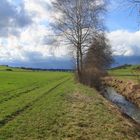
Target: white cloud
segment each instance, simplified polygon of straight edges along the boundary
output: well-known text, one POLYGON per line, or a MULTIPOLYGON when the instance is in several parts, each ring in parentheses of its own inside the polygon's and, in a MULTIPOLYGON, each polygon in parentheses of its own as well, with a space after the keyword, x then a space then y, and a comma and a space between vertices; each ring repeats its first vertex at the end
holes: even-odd
POLYGON ((1 0, 0 3, 0 34, 1 38, 2 36, 6 37, 10 34, 17 35, 19 35, 20 29, 25 27, 31 24, 32 22, 32 20, 28 13, 25 9, 24 7, 24 3, 17 6, 7 0, 1 0), (20 5, 20 9, 19 7, 20 5))
POLYGON ((115 55, 120 55, 129 56, 136 55, 140 55, 140 31, 132 32, 130 32, 126 30, 116 30, 118 31, 113 31, 107 34, 108 35, 108 39, 110 40, 111 47, 112 46, 114 56, 115 55))
POLYGON ((55 0, 23 0, 24 2, 26 11, 28 11, 32 16, 33 14, 33 18, 34 22, 39 23, 44 22, 42 21, 46 22, 44 21, 48 22, 52 21, 55 15, 58 14, 51 10, 52 6, 51 3, 55 0))
POLYGON ((18 4, 16 0, 2 0, 1 6, 3 9, 1 8, 0 11, 2 11, 0 14, 0 19, 1 19, 5 19, 4 20, 6 24, 3 24, 2 20, 0 22, 0 30, 1 28, 0 35, 0 62, 17 62, 21 61, 33 63, 32 61, 39 61, 37 62, 43 61, 45 64, 45 60, 49 60, 47 59, 50 58, 54 57, 55 58, 60 59, 68 57, 68 52, 65 46, 63 46, 59 48, 57 43, 52 43, 55 37, 51 36, 53 33, 49 26, 48 27, 49 22, 53 20, 53 15, 55 15, 56 14, 51 12, 51 1, 54 1, 52 0, 21 0, 18 4), (27 21, 32 21, 30 24, 27 22, 27 26, 25 26, 26 24, 25 20, 26 21, 25 17, 27 17, 27 21), (11 18, 16 24, 15 23, 12 27, 11 24, 11 18), (18 23, 18 28, 15 27, 18 23), (49 42, 51 44, 46 44, 49 42), (7 6, 9 7, 7 10, 7 6), (16 19, 15 17, 16 14, 16 19))
MULTIPOLYGON (((45 61, 51 59, 52 63, 52 57, 59 60, 63 59, 67 59, 69 51, 60 38, 59 39, 61 43, 60 47, 55 47, 59 44, 52 43, 54 39, 53 32, 49 26, 49 22, 52 22, 54 20, 54 16, 60 16, 59 14, 51 11, 51 2, 54 0, 21 0, 18 4, 16 0, 2 0, 0 8, 0 63, 5 62, 10 62, 11 65, 14 62, 28 63, 29 64, 33 63, 38 66, 40 62, 44 67, 45 61)), ((127 56, 134 55, 140 55, 140 31, 135 32, 131 32, 124 30, 116 30, 118 31, 113 31, 107 34, 111 44, 113 48, 114 55, 123 55, 127 56)))

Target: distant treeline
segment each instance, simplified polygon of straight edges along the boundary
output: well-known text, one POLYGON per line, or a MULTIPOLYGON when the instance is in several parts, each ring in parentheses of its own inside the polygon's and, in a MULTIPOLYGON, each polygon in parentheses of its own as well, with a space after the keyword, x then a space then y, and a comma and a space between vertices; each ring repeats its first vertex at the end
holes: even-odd
POLYGON ((21 69, 27 70, 40 71, 54 71, 67 72, 73 72, 75 70, 73 69, 49 69, 35 68, 31 68, 21 67, 17 67, 21 69))
POLYGON ((126 64, 112 68, 110 69, 114 70, 119 69, 124 69, 128 67, 131 67, 133 65, 129 64, 126 64))
POLYGON ((12 67, 13 68, 21 69, 25 70, 38 71, 52 71, 57 72, 55 71, 64 72, 74 72, 74 69, 52 69, 54 68, 48 69, 36 68, 22 67, 13 67, 6 65, 0 65, 1 66, 7 67, 6 70, 9 71, 13 71, 12 67))

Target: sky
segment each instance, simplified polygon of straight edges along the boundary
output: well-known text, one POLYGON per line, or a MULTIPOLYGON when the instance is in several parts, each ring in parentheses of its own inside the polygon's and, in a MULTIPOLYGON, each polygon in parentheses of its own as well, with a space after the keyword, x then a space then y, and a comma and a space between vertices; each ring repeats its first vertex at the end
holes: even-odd
MULTIPOLYGON (((53 21, 53 16, 57 16, 57 13, 51 12, 51 0, 0 0, 1 4, 0 5, 0 65, 22 66, 26 67, 43 68, 72 68, 74 64, 69 54, 68 48, 64 45, 62 40, 60 40, 60 44, 55 43, 51 44, 53 39, 51 27, 50 28, 49 23, 53 21)), ((135 10, 121 0, 111 0, 108 9, 105 22, 108 29, 106 33, 112 47, 114 57, 115 56, 121 57, 123 56, 128 58, 129 57, 133 58, 133 56, 140 56, 140 31, 139 20, 138 11, 135 10)))

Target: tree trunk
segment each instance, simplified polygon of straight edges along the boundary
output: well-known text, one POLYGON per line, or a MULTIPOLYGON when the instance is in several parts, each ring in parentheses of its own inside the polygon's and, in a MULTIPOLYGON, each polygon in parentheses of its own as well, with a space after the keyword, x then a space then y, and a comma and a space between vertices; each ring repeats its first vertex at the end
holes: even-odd
POLYGON ((82 74, 83 71, 83 56, 81 48, 80 47, 80 52, 79 50, 80 56, 80 70, 82 74))
POLYGON ((77 60, 76 66, 77 64, 77 68, 78 80, 80 76, 80 69, 79 56, 79 52, 77 48, 77 55, 76 58, 77 56, 76 60, 77 58, 76 62, 77 60))

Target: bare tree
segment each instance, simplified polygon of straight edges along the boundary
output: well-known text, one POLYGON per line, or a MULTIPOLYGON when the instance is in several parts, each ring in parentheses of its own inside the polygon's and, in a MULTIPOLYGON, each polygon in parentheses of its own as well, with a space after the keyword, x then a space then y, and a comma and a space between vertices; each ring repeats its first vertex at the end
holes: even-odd
POLYGON ((87 52, 90 45, 91 46, 92 41, 98 32, 100 32, 104 30, 104 27, 101 20, 102 20, 101 16, 102 14, 105 10, 105 4, 106 4, 105 0, 56 0, 53 4, 54 7, 59 16, 55 19, 55 29, 57 34, 59 34, 63 35, 68 42, 70 47, 73 48, 76 59, 76 66, 78 77, 79 78, 80 78, 83 72, 83 64, 84 56, 87 52))

